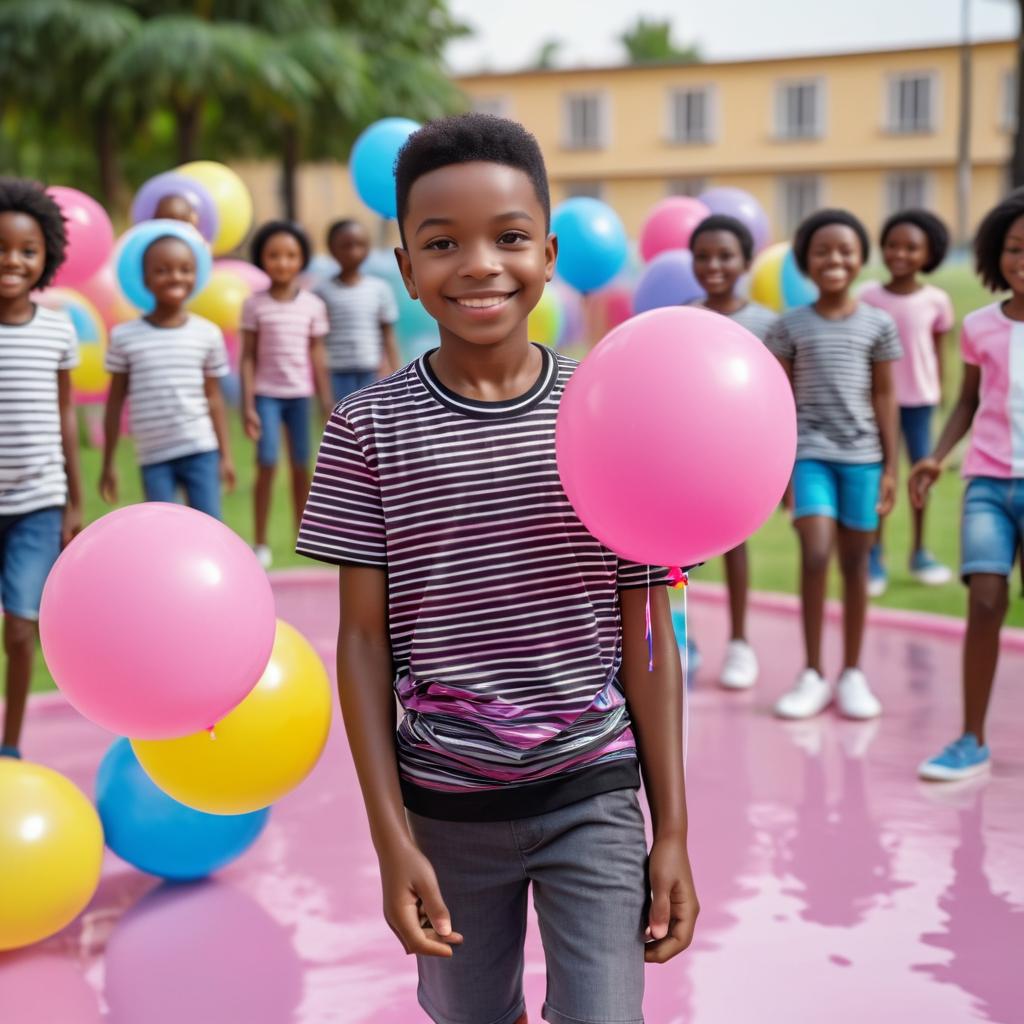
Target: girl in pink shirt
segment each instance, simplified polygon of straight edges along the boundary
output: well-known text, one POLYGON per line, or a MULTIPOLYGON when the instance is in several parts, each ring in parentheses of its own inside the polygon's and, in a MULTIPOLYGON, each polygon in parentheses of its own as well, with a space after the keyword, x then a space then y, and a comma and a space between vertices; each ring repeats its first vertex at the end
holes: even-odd
POLYGON ((310 243, 303 230, 288 222, 272 221, 260 228, 252 241, 252 261, 270 276, 271 288, 244 301, 241 321, 243 349, 240 369, 244 423, 247 436, 257 443, 257 472, 254 506, 256 555, 267 569, 273 559, 267 540, 267 525, 282 428, 288 437, 296 531, 309 490, 310 428, 309 400, 315 389, 325 420, 333 405, 323 341, 328 331, 327 309, 322 299, 299 287, 296 280, 310 260, 310 243))
POLYGON ((932 454, 914 465, 908 485, 913 506, 923 509, 930 488, 956 444, 970 431, 971 436, 962 471, 968 481, 963 504, 961 576, 969 587, 969 607, 963 659, 963 735, 918 768, 922 779, 957 780, 989 770, 990 756, 985 740, 985 720, 998 658, 1000 630, 1010 601, 1008 581, 1024 535, 1024 189, 1017 189, 992 210, 980 225, 974 244, 977 269, 984 284, 993 292, 1011 291, 1011 297, 973 312, 962 322, 961 341, 964 371, 960 394, 932 454))
MULTIPOLYGON (((893 381, 899 406, 901 430, 911 466, 929 454, 932 444, 932 417, 942 398, 942 350, 944 337, 955 321, 950 296, 932 284, 920 282, 918 274, 931 274, 942 262, 948 248, 948 231, 940 219, 925 210, 905 210, 892 215, 883 226, 880 236, 880 248, 891 279, 887 283, 871 282, 860 291, 861 300, 890 314, 897 324, 904 356, 893 365, 893 381)), ((948 583, 953 575, 948 566, 940 564, 924 546, 924 509, 912 509, 913 541, 909 564, 911 575, 921 583, 934 586, 948 583)), ((878 597, 886 590, 888 577, 884 559, 880 526, 869 564, 869 595, 878 597)))

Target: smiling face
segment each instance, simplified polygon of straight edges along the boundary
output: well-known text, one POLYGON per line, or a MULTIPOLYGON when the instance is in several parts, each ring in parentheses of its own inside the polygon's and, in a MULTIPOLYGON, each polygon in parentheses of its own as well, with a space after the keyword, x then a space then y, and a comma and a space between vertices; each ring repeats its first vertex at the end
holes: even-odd
POLYGON ((24 298, 38 282, 44 271, 46 254, 45 241, 41 228, 34 218, 25 213, 9 211, 0 213, 0 299, 9 302, 24 298))
POLYGON ((739 279, 748 268, 739 240, 731 231, 725 230, 702 231, 692 244, 693 270, 698 282, 710 297, 726 297, 732 294, 739 279))
POLYGON ((930 257, 928 237, 917 225, 909 223, 897 223, 887 232, 882 247, 882 255, 887 268, 895 279, 913 277, 922 270, 930 257))
POLYGON ((808 275, 823 295, 836 295, 850 288, 860 271, 863 261, 863 254, 860 240, 856 232, 846 224, 834 223, 819 228, 811 237, 807 255, 808 275))
POLYGON ((409 295, 419 299, 440 327, 442 340, 451 336, 476 345, 492 345, 520 335, 526 341, 527 319, 553 274, 557 247, 554 235, 547 235, 544 211, 526 172, 502 164, 480 161, 445 166, 419 177, 410 188, 403 226, 406 248, 396 250, 409 295))
POLYGON ((265 242, 260 253, 260 264, 274 284, 284 286, 291 283, 303 268, 304 258, 302 249, 297 239, 289 232, 279 232, 270 236, 265 242))
POLYGON ((143 276, 145 285, 153 294, 159 306, 167 308, 181 306, 186 302, 194 287, 196 278, 196 262, 190 247, 183 241, 177 238, 168 237, 159 239, 148 247, 143 257, 143 276))
POLYGON ((1015 295, 1024 296, 1024 216, 1016 219, 1010 226, 1004 238, 1002 251, 1000 257, 1000 271, 1015 295))

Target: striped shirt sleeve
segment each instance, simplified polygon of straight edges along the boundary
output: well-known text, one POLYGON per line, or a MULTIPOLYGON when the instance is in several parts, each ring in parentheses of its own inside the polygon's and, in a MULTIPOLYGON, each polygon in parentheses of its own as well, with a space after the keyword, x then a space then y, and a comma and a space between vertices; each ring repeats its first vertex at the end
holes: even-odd
POLYGON ((659 566, 649 566, 619 558, 618 562, 617 575, 617 589, 635 589, 645 587, 650 583, 651 586, 668 584, 668 568, 659 566))
POLYGON ((127 373, 129 369, 129 361, 122 342, 124 332, 120 324, 114 327, 110 334, 104 360, 105 369, 111 373, 127 373))
POLYGON ((784 318, 779 318, 769 329, 765 338, 765 344, 776 357, 782 359, 793 360, 795 356, 795 343, 790 333, 787 329, 784 318))
POLYGON ((902 357, 903 352, 897 327, 894 320, 889 314, 882 312, 881 321, 872 351, 872 358, 874 362, 898 360, 902 357))
POLYGON ((218 327, 211 325, 210 344, 204 363, 204 376, 209 377, 220 377, 228 375, 230 370, 225 341, 222 332, 218 327))
POLYGON ((258 332, 258 318, 256 304, 254 300, 254 296, 251 295, 244 300, 242 307, 240 321, 240 329, 255 332, 258 332))
POLYGON ((329 333, 329 320, 327 307, 325 301, 318 295, 308 292, 311 315, 310 337, 317 338, 324 338, 329 333))
POLYGON ((391 325, 396 323, 398 319, 398 312, 397 305, 394 294, 390 286, 385 282, 381 282, 383 286, 379 289, 381 305, 379 318, 381 323, 391 325))
POLYGON ((384 517, 378 476, 369 464, 362 446, 352 426, 342 411, 335 409, 327 423, 321 443, 309 496, 302 519, 296 548, 297 552, 326 562, 383 568, 387 566, 384 517))

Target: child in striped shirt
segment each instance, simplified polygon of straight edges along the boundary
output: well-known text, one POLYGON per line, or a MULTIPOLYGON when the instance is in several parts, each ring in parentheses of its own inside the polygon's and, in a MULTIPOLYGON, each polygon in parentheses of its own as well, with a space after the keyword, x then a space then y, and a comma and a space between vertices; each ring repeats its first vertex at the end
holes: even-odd
POLYGON ((300 227, 285 221, 272 221, 259 228, 252 242, 252 262, 266 272, 272 282, 270 288, 245 300, 241 320, 243 348, 240 368, 244 422, 247 436, 257 443, 257 473, 254 497, 255 551, 265 569, 273 563, 267 528, 282 427, 288 437, 294 514, 297 529, 309 490, 310 430, 310 396, 316 391, 325 420, 333 404, 323 341, 329 329, 325 302, 296 283, 299 275, 309 262, 311 244, 300 227))
POLYGON ((890 513, 894 501, 897 464, 897 411, 891 364, 902 355, 897 328, 890 314, 857 300, 851 290, 870 249, 864 224, 846 210, 826 209, 809 216, 796 231, 792 250, 799 269, 819 287, 817 302, 787 311, 770 330, 765 343, 776 354, 792 382, 797 408, 797 454, 787 505, 791 501, 801 549, 801 586, 806 664, 794 687, 774 705, 777 716, 802 719, 818 714, 833 701, 833 689, 824 677, 821 645, 827 573, 832 551, 836 546, 843 583, 844 625, 843 669, 834 693, 840 713, 851 718, 873 718, 882 710, 859 665, 866 614, 869 552, 881 517, 890 513))
POLYGON ((66 239, 63 217, 57 204, 37 185, 16 179, 0 179, 0 599, 4 616, 5 684, 4 722, 0 756, 20 757, 19 743, 35 654, 38 614, 44 582, 61 549, 83 526, 76 423, 71 396, 70 370, 78 363, 77 337, 67 316, 33 303, 30 292, 47 286, 64 260, 66 239))
MULTIPOLYGON (((196 285, 196 250, 180 237, 166 236, 152 241, 142 256, 144 282, 157 301, 154 310, 142 318, 113 327, 105 362, 112 379, 105 411, 105 444, 99 489, 103 499, 112 504, 118 502, 118 478, 115 463, 124 402, 129 401, 129 419, 146 500, 172 502, 181 488, 189 505, 219 519, 221 515, 221 484, 232 490, 236 479, 230 451, 226 415, 219 379, 228 373, 227 352, 220 328, 184 308, 196 285)), ((202 244, 197 234, 195 246, 202 244)))

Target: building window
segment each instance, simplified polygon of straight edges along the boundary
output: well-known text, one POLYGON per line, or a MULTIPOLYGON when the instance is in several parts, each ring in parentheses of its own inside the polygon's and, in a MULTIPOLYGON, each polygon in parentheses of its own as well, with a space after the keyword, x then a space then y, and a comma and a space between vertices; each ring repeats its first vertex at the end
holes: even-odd
POLYGON ((587 197, 597 199, 601 199, 603 195, 603 184, 599 181, 570 181, 565 183, 563 187, 564 195, 565 199, 576 197, 587 197))
POLYGON ((778 137, 785 139, 819 138, 823 132, 823 84, 817 80, 804 81, 779 83, 776 92, 776 133, 778 137))
POLYGON ((493 115, 499 117, 508 118, 511 113, 511 104, 507 96, 487 96, 485 97, 473 97, 472 102, 472 108, 475 112, 493 115))
POLYGON ((713 98, 711 89, 707 87, 688 89, 677 89, 670 92, 669 121, 669 137, 671 142, 681 144, 711 142, 713 137, 712 124, 712 113, 713 98))
POLYGON ((669 179, 667 186, 667 195, 672 196, 698 197, 708 189, 707 178, 694 176, 669 179))
POLYGON ((896 133, 917 133, 934 131, 936 118, 936 80, 934 75, 926 73, 916 73, 895 76, 889 79, 889 109, 888 126, 890 131, 896 133))
POLYGON ((928 173, 921 171, 909 171, 890 174, 886 180, 886 207, 889 214, 912 208, 926 208, 929 203, 930 185, 928 173))
POLYGON ((1003 130, 1010 132, 1016 131, 1017 125, 1017 75, 1015 70, 1004 71, 1002 78, 1002 87, 1000 123, 1003 130))
POLYGON ((565 144, 569 149, 602 149, 607 143, 605 98, 602 94, 591 93, 565 96, 564 108, 565 116, 565 144))
POLYGON ((821 206, 821 182, 818 176, 795 176, 782 179, 780 186, 780 209, 783 232, 786 236, 791 236, 801 222, 821 206))

